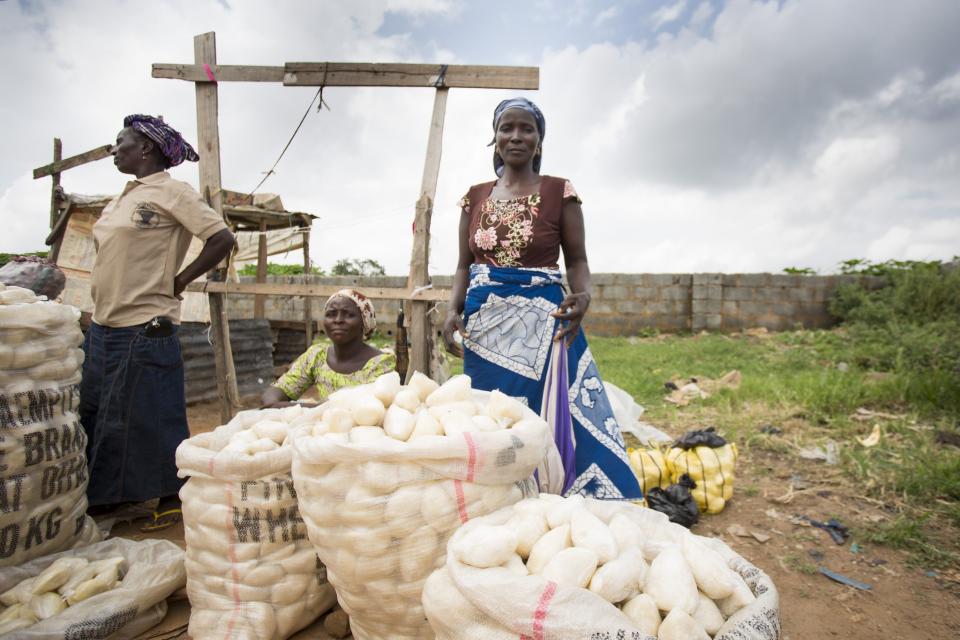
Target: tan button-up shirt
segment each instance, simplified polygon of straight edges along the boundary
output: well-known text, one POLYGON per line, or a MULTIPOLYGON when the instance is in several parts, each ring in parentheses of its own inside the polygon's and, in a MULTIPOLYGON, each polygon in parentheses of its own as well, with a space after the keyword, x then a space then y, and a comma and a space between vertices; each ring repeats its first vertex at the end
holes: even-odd
POLYGON ((174 295, 174 279, 181 267, 193 235, 204 241, 227 226, 221 217, 205 203, 198 192, 187 183, 173 179, 167 172, 159 172, 127 183, 122 193, 107 205, 93 228, 94 241, 97 253, 91 277, 91 294, 94 304, 93 320, 99 324, 111 327, 124 327, 145 323, 155 316, 167 316, 179 323, 180 302, 174 295))

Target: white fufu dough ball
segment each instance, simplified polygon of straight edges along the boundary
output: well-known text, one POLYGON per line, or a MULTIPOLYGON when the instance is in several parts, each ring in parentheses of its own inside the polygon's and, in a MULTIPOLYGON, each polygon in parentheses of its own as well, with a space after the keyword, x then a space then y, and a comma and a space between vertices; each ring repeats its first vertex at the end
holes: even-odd
POLYGON ((428 411, 438 420, 442 420, 442 417, 448 413, 458 412, 471 417, 477 415, 478 411, 476 404, 473 401, 468 400, 464 401, 460 401, 447 403, 430 407, 428 407, 428 411))
POLYGON ((278 444, 282 444, 289 432, 289 425, 285 422, 274 420, 263 420, 253 425, 252 430, 259 438, 267 438, 278 444))
POLYGON ((713 635, 717 633, 724 623, 724 618, 714 601, 701 592, 699 595, 699 604, 692 617, 695 621, 701 625, 708 634, 713 635))
POLYGON ((490 394, 484 409, 484 414, 489 417, 499 422, 504 422, 508 426, 522 419, 525 412, 525 406, 517 400, 497 390, 493 390, 490 394))
POLYGON ((429 411, 424 410, 420 410, 416 412, 415 421, 415 426, 408 440, 413 440, 420 437, 427 436, 440 436, 444 435, 443 427, 440 423, 429 411))
POLYGON ((324 411, 322 420, 329 424, 329 433, 346 433, 356 426, 348 408, 333 406, 324 411))
POLYGON ((748 586, 739 574, 734 574, 736 585, 732 594, 716 603, 722 614, 728 618, 741 609, 753 602, 756 598, 748 586))
POLYGON ((382 402, 375 397, 372 393, 356 393, 352 399, 349 409, 352 418, 355 424, 359 426, 382 426, 386 410, 382 402))
POLYGON ((531 550, 535 543, 549 531, 549 527, 542 513, 534 511, 519 511, 507 522, 506 526, 510 527, 517 533, 518 541, 517 552, 519 556, 525 559, 529 557, 531 550))
POLYGON ((304 408, 300 403, 295 403, 290 406, 281 409, 278 415, 279 419, 284 422, 289 424, 301 416, 304 412, 304 408))
POLYGON ((398 391, 394 397, 392 406, 404 409, 412 413, 417 411, 421 404, 421 400, 416 390, 407 387, 398 391))
POLYGON ((622 552, 630 548, 643 549, 644 541, 644 537, 640 527, 633 522, 630 518, 622 513, 617 513, 611 518, 608 526, 617 544, 619 550, 622 552))
POLYGON ((694 612, 699 604, 698 590, 693 574, 678 546, 669 545, 651 563, 644 586, 644 592, 651 596, 660 610, 670 612, 677 608, 689 615, 694 612))
POLYGON ((682 536, 681 547, 685 558, 692 571, 697 584, 700 590, 713 600, 721 600, 731 595, 737 586, 737 575, 733 572, 719 553, 709 548, 691 534, 682 536))
POLYGON ((622 608, 622 612, 643 632, 652 636, 657 637, 659 627, 661 623, 661 617, 657 606, 651 597, 645 593, 641 593, 627 601, 622 608))
POLYGON ((425 401, 428 407, 431 407, 454 402, 471 400, 472 393, 471 388, 471 378, 465 374, 460 374, 452 377, 428 396, 425 401))
POLYGON ((551 530, 538 540, 531 549, 527 562, 527 568, 531 573, 540 574, 549 561, 562 550, 571 546, 570 525, 566 524, 551 530))
POLYGON ((358 426, 351 429, 349 433, 349 441, 354 444, 373 442, 388 437, 383 429, 375 426, 358 426))
POLYGON ((574 546, 589 549, 596 554, 599 563, 603 564, 612 560, 618 555, 618 551, 615 539, 607 526, 591 512, 585 508, 573 510, 571 517, 571 537, 574 546))
MULTIPOLYGON (((547 514, 548 524, 552 529, 564 524, 569 524, 573 512, 579 509, 586 509, 583 497, 579 495, 574 495, 567 498, 556 501, 556 506, 551 506, 547 514)), ((550 494, 542 494, 541 499, 545 495, 552 495, 550 494)))
POLYGON ((483 525, 476 527, 462 535, 452 546, 452 551, 455 557, 465 564, 479 568, 488 568, 502 565, 515 555, 517 544, 517 534, 511 529, 504 526, 495 526, 483 525))
POLYGON ((661 624, 658 633, 658 640, 712 640, 701 625, 697 622, 684 610, 678 608, 670 611, 661 624))
POLYGON ((473 432, 475 429, 474 424, 470 416, 468 416, 458 411, 445 414, 440 418, 440 422, 443 428, 445 436, 457 436, 469 432, 473 432))
POLYGON ((477 415, 472 417, 473 426, 473 430, 479 432, 488 432, 500 430, 506 427, 506 425, 499 423, 491 417, 483 415, 477 415))
POLYGON ((543 578, 554 581, 561 585, 577 588, 586 588, 595 572, 598 560, 596 555, 592 550, 578 547, 570 547, 560 551, 551 559, 543 569, 541 574, 543 578))
POLYGON ((383 420, 383 428, 387 435, 394 439, 401 441, 407 441, 410 437, 415 426, 415 419, 413 414, 409 411, 396 405, 392 405, 387 410, 383 420))
POLYGON ((432 393, 439 388, 439 384, 419 371, 415 371, 411 378, 407 388, 417 393, 420 402, 426 401, 427 397, 432 393))
POLYGON ((395 395, 401 390, 401 382, 399 373, 393 371, 380 376, 372 383, 371 388, 373 394, 385 407, 389 407, 393 403, 395 395))
POLYGON ((589 589, 611 603, 618 603, 638 594, 640 589, 640 574, 646 572, 646 564, 639 549, 633 548, 626 551, 616 558, 599 567, 590 581, 589 589))

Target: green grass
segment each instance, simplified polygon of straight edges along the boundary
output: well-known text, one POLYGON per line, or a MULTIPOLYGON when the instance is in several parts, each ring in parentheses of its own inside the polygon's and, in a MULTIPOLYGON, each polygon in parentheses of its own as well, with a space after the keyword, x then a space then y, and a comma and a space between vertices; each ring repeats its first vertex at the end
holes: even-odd
POLYGON ((845 330, 788 332, 761 338, 734 335, 660 336, 648 339, 591 338, 591 347, 603 377, 628 391, 646 410, 644 419, 675 434, 690 428, 713 426, 746 449, 756 447, 781 455, 796 454, 796 445, 821 444, 831 439, 840 445, 840 467, 858 492, 894 503, 905 513, 896 528, 870 530, 870 540, 908 550, 917 562, 936 565, 958 562, 957 553, 944 547, 942 540, 956 540, 960 527, 960 450, 934 442, 935 429, 954 429, 960 418, 960 410, 942 401, 944 389, 956 389, 960 397, 959 377, 941 371, 936 375, 909 367, 878 372, 856 362, 866 348, 845 330), (706 377, 715 379, 735 368, 742 373, 742 386, 680 408, 664 401, 664 381, 677 378, 706 377), (859 407, 896 415, 893 419, 878 419, 862 422, 851 418, 859 407), (880 422, 883 435, 877 447, 862 447, 855 438, 868 436, 875 422, 880 422), (759 431, 766 424, 784 429, 783 436, 770 436, 759 431), (916 525, 905 530, 907 521, 916 525))

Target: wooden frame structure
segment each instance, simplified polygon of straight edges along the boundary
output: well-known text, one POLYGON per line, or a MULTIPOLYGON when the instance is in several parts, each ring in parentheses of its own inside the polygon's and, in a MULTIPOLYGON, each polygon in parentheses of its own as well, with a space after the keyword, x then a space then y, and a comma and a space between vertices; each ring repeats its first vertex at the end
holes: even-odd
MULTIPOLYGON (((442 136, 449 88, 539 89, 539 67, 525 67, 421 64, 392 64, 319 62, 291 62, 278 66, 218 65, 215 32, 194 36, 194 64, 154 63, 151 77, 188 81, 195 83, 199 164, 199 190, 213 208, 222 215, 222 204, 217 82, 278 82, 286 86, 414 87, 433 88, 435 93, 420 195, 415 206, 414 241, 406 288, 387 288, 365 291, 368 297, 403 300, 407 308, 411 346, 409 373, 418 370, 435 374, 430 367, 434 338, 428 317, 428 303, 446 298, 446 292, 431 290, 428 265, 430 228, 442 150, 442 136)), ((328 296, 337 289, 332 286, 227 283, 220 268, 220 277, 212 276, 204 283, 196 283, 187 290, 202 290, 209 295, 212 332, 215 349, 218 384, 220 388, 222 418, 225 422, 232 416, 239 403, 223 297, 227 293, 249 293, 260 295, 328 296)), ((61 170, 110 155, 109 145, 60 161, 55 146, 55 162, 34 172, 34 178, 52 174, 56 183, 61 170)))

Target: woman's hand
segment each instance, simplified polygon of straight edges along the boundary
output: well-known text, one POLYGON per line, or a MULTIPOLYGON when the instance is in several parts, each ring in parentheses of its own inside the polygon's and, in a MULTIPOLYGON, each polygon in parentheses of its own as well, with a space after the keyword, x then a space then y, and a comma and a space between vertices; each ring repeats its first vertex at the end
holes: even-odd
POLYGON ((466 332, 460 314, 450 311, 448 314, 444 324, 442 333, 446 351, 459 358, 463 358, 463 346, 454 340, 454 333, 457 332, 462 336, 466 337, 466 332))
POLYGON ((186 287, 188 283, 184 282, 179 274, 174 279, 174 297, 180 300, 183 300, 182 294, 186 287))
POLYGON ((550 314, 561 321, 561 327, 554 336, 555 340, 566 339, 567 346, 570 346, 580 330, 580 325, 590 303, 590 294, 585 292, 568 294, 560 304, 558 310, 550 314))

